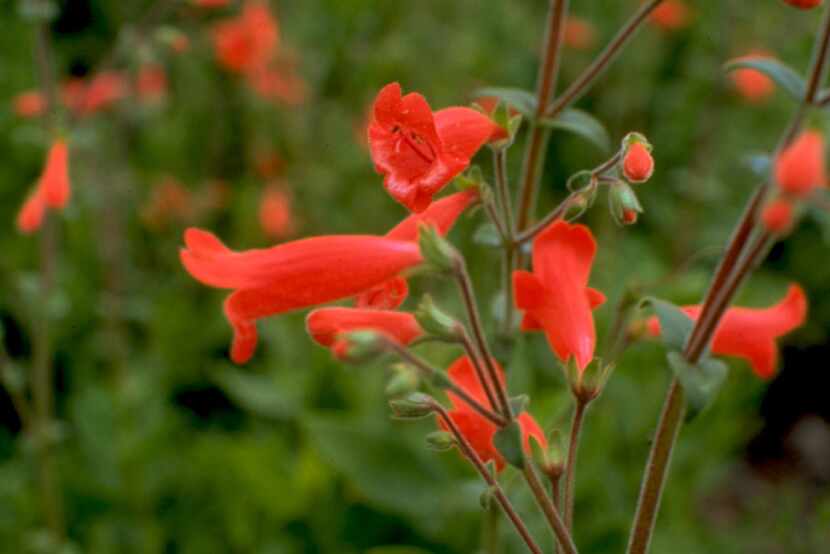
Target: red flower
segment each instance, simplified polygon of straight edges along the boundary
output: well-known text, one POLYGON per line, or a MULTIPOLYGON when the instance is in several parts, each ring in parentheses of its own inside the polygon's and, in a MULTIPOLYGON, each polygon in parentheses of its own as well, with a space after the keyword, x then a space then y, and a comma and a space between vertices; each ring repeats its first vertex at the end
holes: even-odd
MULTIPOLYGON (((384 237, 390 239, 408 241, 416 241, 418 237, 418 230, 420 225, 426 224, 434 226, 441 235, 446 235, 453 227, 457 219, 470 205, 478 200, 479 196, 477 190, 470 190, 450 195, 432 203, 424 212, 412 214, 390 230, 384 237)), ((363 308, 394 309, 401 305, 408 296, 408 286, 406 280, 400 277, 395 278, 359 296, 357 300, 357 306, 363 308)))
POLYGON ((27 198, 18 214, 17 225, 21 232, 28 233, 35 231, 39 228, 47 207, 58 209, 64 208, 71 194, 68 170, 68 148, 66 142, 62 139, 57 139, 50 147, 43 170, 34 189, 27 198))
POLYGON ((225 21, 217 25, 213 31, 213 40, 218 61, 228 70, 239 73, 249 73, 265 67, 271 60, 279 38, 278 24, 265 3, 258 1, 252 0, 247 2, 239 16, 225 21))
POLYGON ((590 48, 594 45, 596 37, 596 31, 592 23, 582 18, 574 16, 568 16, 564 25, 564 32, 563 41, 566 46, 578 50, 586 50, 590 48))
MULTIPOLYGON (((735 88, 742 97, 751 103, 757 104, 766 101, 775 92, 775 84, 768 76, 757 70, 749 68, 742 68, 732 72, 731 77, 735 88)), ((747 59, 770 58, 774 56, 764 51, 755 51, 749 55, 738 59, 747 59)))
POLYGON ((180 251, 181 263, 193 277, 206 285, 219 288, 236 289, 225 301, 225 314, 235 331, 231 357, 236 363, 245 363, 253 354, 257 340, 255 321, 261 318, 353 296, 387 281, 404 270, 421 263, 421 255, 415 243, 363 235, 321 236, 285 243, 271 248, 236 252, 229 249, 211 233, 192 228, 185 232, 186 247, 180 251))
POLYGON ((794 208, 792 202, 784 198, 779 198, 770 202, 764 209, 761 215, 761 219, 764 226, 769 232, 776 234, 786 234, 791 230, 794 222, 794 208))
POLYGON ((633 141, 627 149, 623 161, 622 167, 624 176, 629 182, 636 183, 641 183, 646 181, 652 176, 654 169, 654 161, 648 148, 641 142, 637 141, 633 141))
MULTIPOLYGON (((505 468, 505 461, 493 444, 493 437, 497 429, 495 425, 454 394, 448 391, 448 396, 453 406, 448 415, 484 463, 494 460, 498 472, 505 468)), ((474 368, 468 358, 464 356, 456 360, 448 370, 448 375, 453 382, 483 406, 493 408, 490 404, 485 392, 478 379, 474 368)), ((543 431, 534 418, 525 411, 516 417, 522 431, 523 444, 526 451, 530 452, 530 438, 532 437, 543 449, 547 449, 547 441, 543 431)), ((504 374, 500 366, 496 363, 500 381, 504 384, 504 374)), ((446 428, 442 422, 441 427, 446 428)))
POLYGON ((336 357, 343 358, 348 342, 340 336, 351 331, 370 330, 381 333, 403 345, 407 345, 424 333, 411 313, 396 311, 335 307, 317 309, 309 313, 306 319, 306 328, 308 333, 317 343, 330 348, 336 357))
POLYGON ((827 181, 827 177, 824 150, 825 144, 823 135, 816 130, 809 130, 801 133, 777 158, 774 169, 776 180, 781 190, 799 198, 808 196, 817 188, 824 186, 827 181))
POLYGON ((484 143, 504 132, 484 115, 470 108, 453 107, 433 112, 423 96, 415 92, 401 97, 401 86, 393 82, 382 89, 374 102, 373 117, 368 130, 368 137, 372 158, 377 171, 384 175, 384 185, 392 197, 412 211, 421 212, 429 206, 433 196, 469 165, 470 159, 484 143))
POLYGON ((264 189, 260 202, 259 211, 259 220, 262 229, 267 236, 274 239, 281 239, 295 232, 295 224, 291 204, 291 196, 284 187, 276 184, 271 184, 264 189))
MULTIPOLYGON (((738 307, 730 308, 723 317, 715 333, 711 349, 714 354, 739 357, 748 361, 757 375, 763 379, 769 379, 775 374, 778 355, 776 339, 799 327, 805 320, 808 308, 806 296, 800 286, 793 284, 789 288, 785 297, 776 305, 762 309, 738 307)), ((693 320, 699 318, 701 306, 686 306, 681 309, 693 320)), ((660 324, 656 317, 651 317, 648 322, 649 332, 655 336, 660 335, 660 324)))
POLYGON ((688 24, 690 17, 690 11, 687 5, 680 0, 666 0, 651 12, 650 18, 653 23, 659 27, 667 31, 677 30, 683 28, 688 24))
POLYGON ((811 9, 820 6, 824 0, 783 0, 788 4, 797 8, 805 10, 811 9))
POLYGON ((587 286, 590 273, 596 250, 596 243, 589 229, 582 225, 574 225, 561 220, 553 223, 533 241, 533 273, 525 271, 515 271, 513 275, 516 304, 525 314, 521 324, 522 330, 543 330, 553 351, 565 363, 573 356, 579 369, 583 370, 592 361, 595 347, 595 332, 592 310, 603 303, 605 298, 602 293, 587 286))
POLYGON ((14 100, 14 111, 19 117, 26 118, 33 118, 41 116, 45 113, 47 106, 46 100, 41 92, 36 90, 31 90, 19 94, 14 100))
MULTIPOLYGON (((80 103, 78 110, 81 115, 90 115, 108 108, 112 105, 126 96, 128 87, 124 76, 120 73, 113 71, 104 71, 93 77, 85 87, 80 97, 80 103)), ((67 105, 72 105, 67 101, 67 105)))
POLYGON ((167 94, 168 86, 167 76, 163 67, 156 64, 146 64, 140 68, 138 75, 136 86, 136 90, 138 95, 141 100, 149 102, 158 102, 167 94))
POLYGON ((307 88, 305 82, 295 74, 293 68, 289 66, 279 68, 267 67, 251 72, 248 76, 248 82, 252 89, 264 99, 280 101, 290 105, 297 105, 302 103, 307 95, 307 88))

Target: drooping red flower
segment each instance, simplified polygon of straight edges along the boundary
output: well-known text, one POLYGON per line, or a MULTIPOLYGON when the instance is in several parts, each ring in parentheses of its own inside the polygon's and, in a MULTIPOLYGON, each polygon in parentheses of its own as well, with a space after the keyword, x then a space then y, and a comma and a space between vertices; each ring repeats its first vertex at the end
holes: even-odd
POLYGON ((329 348, 336 357, 342 358, 346 351, 348 341, 341 336, 346 332, 368 330, 381 333, 405 346, 423 334, 422 330, 412 314, 398 311, 337 307, 317 309, 309 313, 306 319, 306 328, 308 333, 317 343, 329 348))
POLYGON ((572 15, 567 17, 564 26, 564 30, 563 43, 570 48, 577 50, 586 50, 590 48, 595 44, 596 36, 596 30, 591 22, 585 19, 572 15))
POLYGON ((777 184, 781 190, 796 197, 801 198, 808 196, 817 188, 825 186, 827 179, 825 156, 825 143, 823 135, 819 132, 814 130, 808 130, 803 132, 786 148, 779 155, 775 163, 774 171, 777 184))
POLYGON ((250 73, 265 68, 271 60, 279 39, 279 31, 277 22, 266 3, 255 0, 249 0, 244 6, 240 15, 221 22, 213 30, 213 40, 217 58, 220 64, 230 71, 241 73, 250 73))
POLYGON ((30 90, 22 93, 15 97, 13 103, 15 114, 20 117, 25 118, 35 118, 44 114, 47 107, 47 103, 43 94, 37 90, 30 90))
POLYGON ((581 371, 593 360, 596 339, 592 310, 602 304, 606 297, 600 292, 587 286, 596 250, 596 243, 590 230, 583 225, 575 225, 559 220, 553 223, 533 241, 533 272, 515 271, 513 277, 516 307, 525 312, 521 325, 523 331, 543 330, 554 353, 565 363, 572 357, 581 371))
MULTIPOLYGON (((727 310, 716 330, 711 348, 714 354, 738 357, 749 362, 754 372, 762 379, 768 379, 775 375, 777 365, 778 351, 776 340, 802 325, 806 318, 808 307, 806 296, 802 288, 796 284, 791 284, 786 295, 779 303, 768 308, 755 308, 735 307, 727 310)), ((687 306, 681 308, 692 320, 697 320, 701 311, 701 306, 687 306)), ((648 322, 649 333, 655 336, 660 335, 660 323, 656 317, 651 317, 648 322)))
POLYGON ((60 138, 54 141, 47 154, 43 170, 33 190, 29 195, 22 206, 17 218, 17 225, 19 230, 24 233, 31 233, 40 227, 47 207, 58 210, 63 209, 68 201, 71 193, 68 169, 68 147, 65 141, 60 138))
MULTIPOLYGON (((459 216, 472 204, 478 200, 479 196, 478 191, 473 189, 449 195, 434 202, 424 212, 411 214, 388 232, 385 237, 389 239, 408 241, 416 241, 418 237, 418 230, 421 225, 433 225, 443 237, 451 230, 459 216)), ((399 277, 395 278, 359 296, 357 300, 357 306, 362 308, 395 309, 403 303, 408 295, 408 285, 405 279, 399 277)))
POLYGON ((770 232, 776 234, 786 234, 791 230, 794 223, 794 207, 792 202, 785 198, 777 198, 766 205, 761 215, 761 220, 765 228, 770 232))
POLYGON ((225 301, 224 311, 235 333, 230 357, 237 363, 245 363, 253 354, 257 340, 255 321, 261 318, 354 296, 387 281, 403 271, 420 263, 421 256, 416 243, 364 235, 319 236, 286 243, 271 248, 236 252, 229 249, 211 233, 193 228, 185 232, 185 248, 180 251, 180 259, 186 270, 201 283, 217 288, 236 289, 225 301))
POLYGON ((681 0, 666 0, 651 12, 650 18, 653 23, 664 30, 671 31, 682 29, 688 25, 690 18, 690 11, 687 5, 681 0))
POLYGON ((259 217, 260 225, 265 235, 273 239, 282 239, 295 232, 295 220, 293 214, 291 197, 286 187, 276 183, 270 183, 264 190, 260 200, 259 211, 259 217))
POLYGON ((374 103, 372 120, 367 131, 371 155, 377 171, 384 176, 384 185, 392 197, 412 211, 421 212, 429 206, 433 196, 469 165, 471 158, 481 146, 496 136, 503 134, 503 130, 478 111, 463 107, 453 107, 433 112, 424 97, 416 92, 401 96, 401 86, 392 82, 380 91, 374 103))
POLYGON ((807 10, 812 9, 819 6, 823 3, 823 0, 783 0, 788 4, 792 6, 803 10, 807 10))
MULTIPOLYGON (((453 408, 448 415, 484 463, 494 461, 499 472, 505 467, 505 461, 493 444, 493 437, 498 428, 494 424, 476 411, 455 394, 447 392, 453 408)), ((449 379, 483 406, 493 409, 469 359, 465 356, 455 360, 448 370, 449 379)), ((529 453, 531 436, 544 450, 547 446, 547 441, 543 431, 534 418, 526 411, 516 417, 522 431, 524 449, 529 453)), ((504 383, 503 369, 494 361, 498 370, 499 380, 504 383)), ((442 422, 441 427, 446 428, 442 422)))
MULTIPOLYGON (((772 96, 775 90, 775 85, 771 78, 757 70, 749 68, 741 68, 732 72, 731 77, 735 88, 739 95, 747 101, 754 104, 759 104, 764 102, 772 96)), ((768 52, 761 50, 757 50, 740 59, 772 58, 773 56, 768 52)))
POLYGON ((163 67, 157 64, 145 64, 139 70, 136 85, 136 91, 140 100, 152 103, 158 102, 166 96, 168 89, 168 82, 166 73, 163 67))
POLYGON ((653 173, 654 169, 654 161, 651 154, 646 145, 638 141, 633 141, 627 149, 623 159, 622 168, 624 176, 629 182, 636 183, 641 183, 647 181, 653 173))

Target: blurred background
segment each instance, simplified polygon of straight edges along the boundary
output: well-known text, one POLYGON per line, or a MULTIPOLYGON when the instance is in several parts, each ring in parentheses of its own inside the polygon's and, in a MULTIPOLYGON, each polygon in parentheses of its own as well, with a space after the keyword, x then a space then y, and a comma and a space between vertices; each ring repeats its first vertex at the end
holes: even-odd
MULTIPOLYGON (((262 247, 301 236, 337 233, 384 233, 406 214, 385 192, 364 144, 368 107, 380 87, 394 80, 425 95, 434 108, 469 104, 480 85, 533 88, 547 2, 479 0, 269 0, 280 31, 273 73, 258 81, 243 78, 215 55, 215 29, 240 14, 240 1, 6 0, 0 3, 0 222, 0 320, 3 330, 5 387, 0 390, 0 552, 356 554, 458 554, 476 552, 481 544, 480 480, 456 453, 429 452, 423 440, 434 424, 391 422, 384 393, 386 366, 345 367, 306 337, 302 312, 269 319, 260 323, 261 344, 253 361, 237 368, 226 357, 231 333, 220 309, 224 293, 197 284, 177 261, 184 228, 194 225, 212 230, 235 249, 262 247), (34 100, 19 96, 40 86, 36 61, 38 18, 51 14, 47 27, 70 153, 73 198, 63 214, 52 218, 45 251, 41 234, 20 235, 13 222, 39 171, 52 136, 34 100), (37 440, 26 434, 9 392, 29 377, 45 320, 54 356, 56 423, 49 431, 69 542, 59 546, 49 537, 38 488, 37 440), (44 251, 54 270, 54 290, 43 296, 39 274, 44 251), (89 84, 104 70, 116 72, 115 84, 89 84)), ((757 180, 752 157, 773 148, 795 106, 781 90, 750 100, 722 70, 725 60, 761 49, 804 72, 819 17, 775 1, 699 0, 677 17, 649 22, 579 107, 601 119, 615 144, 631 129, 646 133, 655 148, 656 175, 638 189, 645 211, 636 227, 617 227, 602 200, 584 218, 598 236, 599 254, 592 280, 610 299, 596 315, 602 341, 619 300, 628 287, 680 303, 699 302, 724 242, 757 180)), ((731 373, 715 404, 682 431, 652 550, 658 553, 830 553, 830 342, 830 217, 815 210, 786 242, 779 244, 740 295, 740 304, 765 307, 781 299, 789 282, 800 282, 810 298, 810 321, 783 341, 779 376, 764 383, 741 361, 730 360, 731 373)), ((623 551, 652 432, 669 378, 661 345, 645 340, 625 352, 606 391, 589 412, 580 457, 575 536, 583 554, 623 551)), ((558 365, 541 334, 521 336, 507 364, 512 391, 529 391, 533 413, 546 428, 566 428, 571 403, 558 365)), ((591 0, 571 3, 580 24, 565 49, 561 82, 570 83, 639 4, 638 0, 591 0)), ((555 132, 549 148, 540 212, 564 196, 567 176, 605 161, 608 154, 577 135, 555 132)), ((482 214, 464 216, 450 237, 467 254, 488 322, 498 286, 499 253, 471 240, 482 214)), ((506 486, 543 544, 551 541, 520 480, 506 473, 506 486)), ((461 313, 452 287, 436 278, 415 279, 408 308, 427 290, 449 309, 461 313)), ((424 346, 421 353, 439 364, 458 355, 450 347, 424 346)), ((504 553, 525 551, 506 524, 501 526, 504 553)), ((511 177, 516 182, 523 140, 510 151, 511 177)), ((476 160, 489 175, 490 159, 484 150, 476 160)))

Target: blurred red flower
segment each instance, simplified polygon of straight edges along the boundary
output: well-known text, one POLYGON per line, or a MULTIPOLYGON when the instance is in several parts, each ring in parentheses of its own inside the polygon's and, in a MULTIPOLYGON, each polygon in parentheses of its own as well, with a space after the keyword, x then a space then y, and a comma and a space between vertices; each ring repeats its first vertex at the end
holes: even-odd
POLYGON ((566 46, 576 50, 586 50, 594 46, 596 39, 596 29, 590 21, 576 16, 568 16, 564 25, 564 31, 563 41, 566 46))
MULTIPOLYGON (((483 462, 494 461, 498 472, 505 468, 505 461, 493 444, 493 437, 497 430, 496 425, 477 412, 473 408, 452 392, 447 393, 453 408, 449 413, 450 418, 483 462)), ((463 390, 483 406, 493 409, 469 359, 465 356, 455 360, 448 370, 448 374, 453 383, 463 390)), ((531 436, 543 449, 547 449, 547 441, 543 431, 534 418, 526 411, 516 417, 521 429, 524 448, 529 453, 531 436)), ((494 359, 500 382, 504 384, 504 374, 502 369, 494 359)), ((440 426, 446 430, 446 425, 441 421, 440 426)))
POLYGON ((292 211, 292 202, 290 194, 284 185, 272 183, 264 188, 260 201, 259 210, 259 219, 261 227, 266 236, 276 240, 280 240, 294 233, 296 229, 295 221, 292 211))
POLYGON ((582 225, 574 225, 561 220, 553 223, 533 241, 533 272, 515 271, 513 277, 516 307, 525 312, 521 325, 523 331, 543 330, 552 349, 564 364, 573 356, 579 370, 584 370, 593 358, 595 346, 595 330, 592 311, 606 300, 602 293, 587 286, 596 250, 596 243, 590 230, 582 225))
POLYGON ((180 253, 180 259, 186 270, 201 283, 217 288, 236 289, 225 301, 224 312, 235 332, 230 357, 237 363, 244 363, 253 355, 257 342, 256 319, 354 296, 385 282, 401 272, 422 262, 417 244, 374 236, 356 235, 319 236, 286 243, 271 248, 236 252, 229 249, 211 233, 190 227, 185 233, 185 246, 180 253))
POLYGON ((392 83, 382 88, 373 104, 373 117, 368 129, 370 151, 377 171, 384 175, 384 185, 392 197, 412 211, 421 212, 429 206, 433 196, 469 165, 471 158, 481 146, 503 131, 486 116, 475 110, 463 107, 451 107, 433 113, 425 98, 416 92, 402 96, 400 84, 392 83))
MULTIPOLYGON (((751 103, 757 104, 765 101, 771 97, 775 90, 775 85, 771 78, 757 70, 749 68, 741 68, 732 72, 731 77, 734 87, 741 97, 751 103)), ((772 58, 773 56, 768 52, 760 50, 756 50, 740 59, 765 58, 772 58)))
POLYGON ((775 162, 774 173, 776 181, 780 189, 786 193, 799 198, 808 197, 815 189, 826 186, 827 178, 825 155, 825 141, 823 135, 817 130, 808 130, 803 132, 788 146, 782 151, 775 162))
POLYGON ((37 230, 40 226, 47 207, 58 210, 63 209, 67 203, 71 193, 68 169, 68 145, 63 139, 56 139, 48 151, 43 170, 34 188, 25 201, 18 214, 17 221, 18 228, 21 232, 30 233, 37 230))
MULTIPOLYGON (((790 332, 804 323, 808 309, 807 300, 802 288, 795 284, 791 284, 786 295, 778 304, 762 309, 739 307, 730 308, 723 317, 715 333, 711 348, 714 354, 738 357, 747 360, 756 374, 763 379, 770 379, 776 372, 778 353, 776 339, 790 332)), ((651 335, 656 336, 660 334, 660 322, 655 316, 648 320, 648 328, 651 335)), ((697 320, 701 311, 701 306, 686 306, 681 309, 693 320, 697 320)))
POLYGON ((136 92, 141 101, 153 103, 158 102, 166 96, 168 89, 168 82, 166 73, 164 67, 160 65, 150 63, 142 66, 139 70, 136 83, 136 92))
POLYGON ((246 2, 240 15, 221 22, 213 30, 213 40, 218 61, 228 70, 240 73, 249 73, 264 68, 271 60, 279 38, 279 31, 277 22, 266 3, 255 0, 246 2))
POLYGON ((44 114, 47 107, 47 103, 45 98, 41 92, 37 90, 30 90, 22 93, 15 97, 13 101, 13 105, 16 115, 23 118, 33 118, 38 117, 44 114))
POLYGON ((678 30, 687 26, 690 20, 690 11, 687 5, 681 0, 666 0, 654 9, 650 15, 651 21, 659 27, 667 31, 678 30))

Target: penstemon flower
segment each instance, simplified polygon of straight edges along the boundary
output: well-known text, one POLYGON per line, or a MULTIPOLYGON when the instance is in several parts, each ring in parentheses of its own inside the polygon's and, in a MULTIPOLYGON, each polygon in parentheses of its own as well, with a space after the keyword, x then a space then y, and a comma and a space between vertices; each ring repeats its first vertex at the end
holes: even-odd
POLYGON ((308 333, 314 341, 323 346, 330 348, 335 357, 342 358, 346 351, 348 339, 342 338, 343 334, 353 331, 369 330, 381 333, 405 346, 423 334, 422 330, 412 314, 399 311, 335 307, 317 309, 309 313, 306 319, 306 328, 308 333))
POLYGON ((235 332, 230 357, 237 363, 246 363, 253 355, 257 342, 255 320, 354 296, 372 288, 421 263, 421 256, 416 243, 366 235, 339 235, 314 237, 286 243, 267 249, 236 252, 229 249, 211 233, 192 228, 185 232, 185 246, 179 254, 185 268, 195 279, 209 286, 235 290, 224 303, 224 312, 235 332))
POLYGON ((29 195, 20 210, 17 219, 17 228, 24 233, 31 233, 40 227, 47 207, 57 210, 63 209, 67 203, 71 195, 68 164, 68 145, 64 139, 57 139, 49 149, 43 171, 36 184, 34 189, 29 195))
MULTIPOLYGON (((711 348, 713 353, 747 359, 756 375, 763 379, 768 379, 775 375, 778 355, 777 339, 802 325, 807 315, 807 299, 801 287, 793 283, 785 296, 779 303, 764 309, 738 307, 730 308, 721 321, 715 333, 711 348)), ((700 306, 686 306, 681 309, 695 321, 700 316, 700 306)), ((651 335, 660 335, 660 324, 656 318, 651 318, 648 324, 651 335)))
POLYGON ((827 179, 825 156, 825 142, 824 137, 819 131, 809 130, 800 134, 778 157, 775 162, 774 171, 775 180, 782 191, 795 197, 803 198, 810 195, 815 190, 826 185, 827 179))
POLYGON ((391 196, 413 212, 422 212, 431 204, 432 197, 468 166, 473 155, 489 140, 502 136, 504 131, 480 112, 467 107, 453 107, 433 112, 424 97, 416 92, 402 96, 400 84, 392 83, 382 88, 374 102, 372 120, 368 128, 368 138, 372 159, 378 172, 384 175, 384 185, 391 196))
POLYGON ((553 223, 533 241, 533 273, 520 270, 513 273, 516 306, 525 312, 521 324, 522 331, 544 331, 553 351, 564 364, 573 357, 579 370, 583 371, 593 358, 596 339, 592 310, 605 302, 605 295, 587 285, 596 250, 596 243, 590 230, 583 225, 573 225, 561 220, 553 223))

